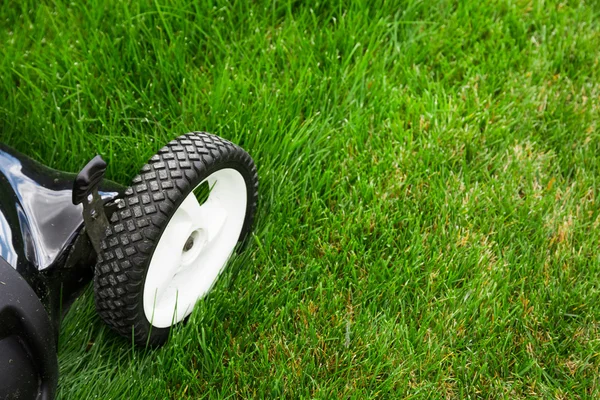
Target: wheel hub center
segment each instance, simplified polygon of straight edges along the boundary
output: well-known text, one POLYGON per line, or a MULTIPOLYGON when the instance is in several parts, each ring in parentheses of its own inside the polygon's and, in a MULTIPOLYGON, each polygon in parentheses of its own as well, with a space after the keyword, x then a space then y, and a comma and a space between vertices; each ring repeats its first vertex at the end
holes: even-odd
POLYGON ((187 240, 183 248, 184 252, 188 252, 194 245, 194 239, 193 235, 190 235, 190 236, 187 240))
POLYGON ((181 268, 185 268, 190 265, 198 258, 200 254, 204 249, 207 243, 207 236, 206 232, 202 229, 197 229, 190 234, 183 247, 182 252, 182 263, 181 268))

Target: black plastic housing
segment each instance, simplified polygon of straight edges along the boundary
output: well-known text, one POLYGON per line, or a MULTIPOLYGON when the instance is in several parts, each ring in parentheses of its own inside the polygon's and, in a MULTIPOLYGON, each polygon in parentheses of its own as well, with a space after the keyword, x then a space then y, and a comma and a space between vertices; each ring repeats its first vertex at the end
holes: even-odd
MULTIPOLYGON (((29 399, 51 399, 56 389, 57 366, 56 359, 56 346, 60 321, 72 303, 92 279, 97 255, 84 228, 83 205, 73 203, 75 174, 57 171, 47 167, 0 143, 0 399, 10 398, 29 399)), ((110 181, 97 179, 98 171, 88 171, 90 178, 86 189, 79 184, 75 196, 96 189, 107 211, 111 209, 110 204, 123 195, 125 187, 110 181)))

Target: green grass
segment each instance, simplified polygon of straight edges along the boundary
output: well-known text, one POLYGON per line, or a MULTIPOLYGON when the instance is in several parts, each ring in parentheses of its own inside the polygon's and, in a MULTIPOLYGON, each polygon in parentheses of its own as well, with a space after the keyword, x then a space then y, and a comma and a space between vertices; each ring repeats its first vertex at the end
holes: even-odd
POLYGON ((380 3, 211 1, 199 6, 187 1, 160 2, 92 1, 87 5, 58 1, 1 2, 0 9, 0 139, 52 167, 75 172, 98 151, 109 163, 108 178, 127 184, 144 162, 172 137, 193 130, 208 130, 242 145, 256 160, 262 187, 255 235, 247 250, 231 262, 211 294, 199 303, 187 325, 175 329, 168 344, 157 351, 138 349, 106 328, 95 313, 90 288, 64 319, 59 342, 59 397, 78 399, 241 397, 363 398, 371 397, 450 398, 583 398, 600 396, 600 210, 598 206, 600 167, 600 7, 596 1, 523 0, 405 1, 380 3))

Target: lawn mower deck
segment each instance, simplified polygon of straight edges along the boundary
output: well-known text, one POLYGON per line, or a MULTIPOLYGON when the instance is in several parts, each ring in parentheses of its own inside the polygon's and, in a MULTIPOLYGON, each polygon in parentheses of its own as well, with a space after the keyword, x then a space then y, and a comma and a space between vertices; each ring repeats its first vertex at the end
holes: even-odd
MULTIPOLYGON (((0 144, 0 378, 0 395, 19 395, 23 398, 36 398, 32 395, 41 392, 43 398, 52 398, 58 374, 56 355, 56 342, 61 318, 86 285, 92 280, 95 255, 91 241, 84 232, 83 206, 73 204, 75 175, 50 169, 7 147, 0 144)), ((123 195, 126 188, 108 180, 103 180, 98 189, 103 202, 107 203, 123 195)), ((86 191, 79 188, 78 194, 84 195, 86 191)))

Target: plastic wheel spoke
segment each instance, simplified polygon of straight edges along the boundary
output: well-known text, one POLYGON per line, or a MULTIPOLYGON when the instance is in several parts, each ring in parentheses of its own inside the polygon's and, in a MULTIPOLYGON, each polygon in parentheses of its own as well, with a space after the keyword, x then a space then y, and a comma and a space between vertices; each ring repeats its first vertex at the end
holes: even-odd
POLYGON ((197 199, 193 195, 187 197, 185 201, 181 204, 180 209, 186 212, 189 217, 193 226, 193 230, 201 229, 205 231, 207 236, 207 241, 205 245, 209 245, 220 233, 227 219, 227 213, 225 209, 218 205, 217 201, 213 198, 209 198, 204 204, 200 205, 197 199))
MULTIPOLYGON (((151 276, 149 275, 146 280, 146 284, 154 288, 155 298, 156 303, 164 293, 172 279, 179 270, 181 263, 181 251, 155 251, 156 262, 162 267, 151 276)), ((183 247, 192 229, 192 224, 185 213, 176 212, 172 219, 177 222, 164 232, 161 239, 161 247, 165 249, 178 249, 183 247)))

